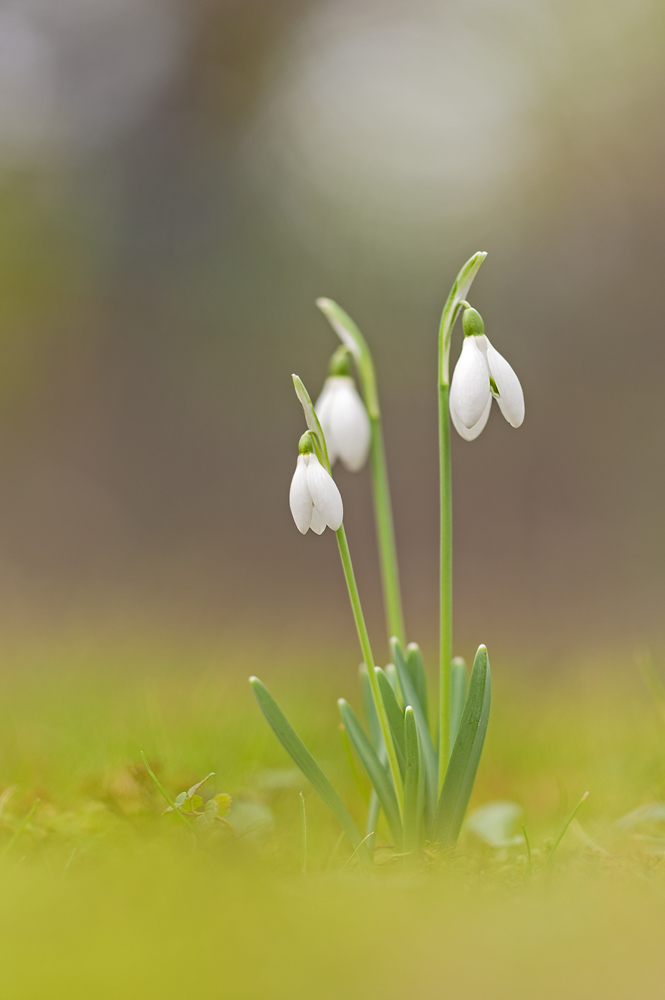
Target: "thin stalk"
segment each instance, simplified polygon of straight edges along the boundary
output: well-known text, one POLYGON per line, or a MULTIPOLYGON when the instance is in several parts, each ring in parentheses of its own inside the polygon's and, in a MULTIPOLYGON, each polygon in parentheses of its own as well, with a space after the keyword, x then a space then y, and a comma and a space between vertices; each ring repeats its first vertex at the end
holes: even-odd
POLYGON ((441 506, 440 523, 440 599, 441 603, 440 624, 440 700, 439 723, 439 795, 443 786, 450 752, 451 706, 452 616, 452 499, 451 476, 449 398, 450 377, 449 368, 451 339, 453 326, 475 277, 486 256, 486 252, 478 252, 469 259, 458 274, 442 312, 438 340, 438 381, 440 476, 440 502, 441 506))
POLYGON ((336 533, 344 572, 363 657, 367 668, 367 673, 387 752, 389 765, 396 792, 401 815, 403 807, 403 791, 402 780, 395 748, 385 708, 374 668, 375 664, 357 586, 344 526, 342 525, 336 533))
POLYGON ((344 871, 356 855, 361 847, 374 835, 374 831, 371 831, 361 842, 355 849, 341 870, 344 871))
POLYGON ((394 529, 381 417, 378 413, 370 418, 372 433, 370 458, 375 518, 381 573, 388 638, 397 637, 404 648, 406 642, 394 529))
POLYGON ((582 805, 588 797, 589 791, 585 792, 576 805, 564 825, 559 835, 547 856, 546 863, 550 863, 557 849, 569 827, 582 805))
POLYGON ((452 631, 452 501, 449 402, 449 385, 439 382, 440 513, 440 707, 439 730, 439 777, 438 790, 440 795, 444 783, 450 750, 452 631))
POLYGON ((40 801, 39 797, 35 801, 29 811, 20 823, 9 841, 5 846, 0 855, 0 858, 4 858, 9 852, 24 830, 27 826, 35 811, 40 801))
POLYGON ((302 790, 300 793, 301 819, 301 848, 302 852, 301 865, 301 874, 306 876, 307 872, 307 824, 305 800, 302 790))
POLYGON ((74 847, 64 867, 62 874, 62 878, 65 878, 70 867, 77 853, 78 849, 77 847, 74 847))
POLYGON ((394 635, 405 646, 405 633, 390 496, 375 368, 371 351, 361 331, 351 317, 335 302, 326 298, 319 298, 317 304, 355 361, 372 430, 371 465, 374 505, 386 619, 390 640, 394 635))
MULTIPOLYGON (((326 871, 330 870, 334 861, 340 846, 346 834, 344 830, 342 830, 334 846, 330 856, 326 867, 326 871)), ((365 837, 365 841, 368 839, 365 837)))
POLYGON ((532 855, 530 841, 526 829, 524 825, 522 825, 522 830, 524 838, 526 849, 527 858, 528 870, 529 877, 531 877, 533 872, 532 867, 532 855))
POLYGON ((191 821, 176 807, 174 802, 162 785, 153 771, 144 752, 145 751, 139 751, 147 771, 149 775, 172 810, 191 831, 192 833, 196 834, 196 829, 191 821))

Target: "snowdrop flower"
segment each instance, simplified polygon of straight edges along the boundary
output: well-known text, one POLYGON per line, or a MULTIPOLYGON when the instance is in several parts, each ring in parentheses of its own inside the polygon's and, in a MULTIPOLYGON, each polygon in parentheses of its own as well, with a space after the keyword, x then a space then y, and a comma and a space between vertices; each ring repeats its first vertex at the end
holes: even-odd
POLYGON ((450 412, 452 421, 459 434, 466 440, 471 441, 478 437, 486 425, 490 413, 492 398, 496 399, 503 416, 514 427, 519 427, 523 422, 525 411, 524 396, 519 380, 510 365, 492 346, 484 333, 484 324, 480 315, 475 309, 466 306, 463 318, 464 337, 462 351, 453 375, 450 392, 450 412))
POLYGON ((366 462, 371 444, 371 429, 368 415, 350 372, 348 356, 345 348, 333 355, 330 374, 316 403, 315 409, 325 436, 329 461, 332 466, 338 457, 344 466, 351 471, 358 471, 366 462))
POLYGON ((338 488, 331 476, 321 464, 313 450, 311 435, 308 431, 300 440, 296 470, 291 483, 289 499, 291 511, 297 527, 302 534, 306 534, 310 528, 319 535, 329 526, 335 532, 341 526, 343 518, 343 502, 338 488))

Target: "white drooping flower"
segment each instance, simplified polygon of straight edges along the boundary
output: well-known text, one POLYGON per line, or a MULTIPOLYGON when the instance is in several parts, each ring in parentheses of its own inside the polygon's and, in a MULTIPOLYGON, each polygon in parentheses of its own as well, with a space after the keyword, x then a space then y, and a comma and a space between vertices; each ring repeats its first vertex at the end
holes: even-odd
POLYGON ((371 444, 371 429, 368 414, 352 377, 344 374, 332 374, 326 380, 322 391, 315 405, 315 409, 325 436, 329 461, 332 466, 338 457, 344 466, 351 471, 358 471, 366 462, 371 444))
POLYGON ((289 499, 291 511, 297 527, 303 535, 311 528, 316 534, 321 534, 327 526, 336 532, 341 525, 343 518, 343 502, 337 485, 312 451, 299 454, 296 469, 291 483, 289 499))
POLYGON ((471 441, 478 437, 486 425, 490 413, 492 398, 496 400, 505 419, 514 427, 518 427, 523 423, 525 412, 524 395, 518 378, 510 365, 491 344, 484 333, 484 323, 475 309, 466 308, 463 320, 465 334, 461 354, 453 375, 450 392, 450 413, 453 424, 460 435, 466 440, 471 441))

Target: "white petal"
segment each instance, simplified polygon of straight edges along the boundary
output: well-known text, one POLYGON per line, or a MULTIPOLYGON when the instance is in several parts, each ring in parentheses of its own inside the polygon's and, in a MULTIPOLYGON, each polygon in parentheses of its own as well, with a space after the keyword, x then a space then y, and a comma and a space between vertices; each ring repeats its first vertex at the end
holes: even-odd
POLYGON ((335 381, 334 377, 328 377, 325 381, 321 392, 315 404, 315 410, 320 421, 328 413, 331 400, 334 394, 335 386, 335 381))
POLYGON ((321 465, 315 455, 311 454, 307 467, 307 486, 314 505, 326 524, 335 532, 340 527, 343 517, 343 505, 341 495, 337 486, 331 476, 321 465))
POLYGON ((294 475, 291 484, 289 498, 290 507, 296 525, 301 533, 306 534, 311 525, 313 509, 313 501, 309 490, 307 478, 307 465, 304 455, 299 455, 294 475))
POLYGON ((461 354, 456 366, 451 383, 450 400, 455 409, 458 420, 469 429, 479 421, 486 409, 488 398, 491 399, 488 365, 477 341, 485 338, 470 336, 464 338, 461 354))
POLYGON ((525 412, 525 407, 523 391, 518 378, 511 366, 487 340, 487 360, 491 374, 496 384, 499 394, 497 401, 504 417, 514 427, 518 427, 523 423, 525 412))
POLYGON ((335 447, 333 430, 331 426, 331 413, 332 405, 335 393, 335 387, 336 377, 328 377, 325 382, 321 393, 315 405, 315 411, 321 425, 324 434, 330 464, 333 465, 338 457, 338 453, 335 447))
POLYGON ((451 397, 450 408, 450 412, 452 421, 455 428, 462 438, 468 441, 472 441, 478 437, 484 428, 488 420, 491 410, 492 396, 490 395, 485 409, 479 420, 472 428, 468 428, 459 420, 451 397))
POLYGON ((312 507, 311 530, 320 536, 325 530, 326 524, 317 509, 312 507))
POLYGON ((351 377, 337 376, 329 404, 329 417, 330 431, 335 450, 345 467, 352 471, 357 471, 364 465, 368 457, 371 440, 371 431, 370 422, 363 402, 351 377))

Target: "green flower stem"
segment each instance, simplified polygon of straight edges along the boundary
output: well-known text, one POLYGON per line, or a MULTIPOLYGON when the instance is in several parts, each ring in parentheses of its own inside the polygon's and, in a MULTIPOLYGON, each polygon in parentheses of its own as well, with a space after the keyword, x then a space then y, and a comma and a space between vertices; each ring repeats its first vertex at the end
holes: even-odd
POLYGON ((452 632, 452 501, 449 402, 449 385, 439 383, 439 439, 440 461, 440 614, 440 710, 439 733, 439 795, 444 783, 450 751, 452 632))
POLYGON ((469 259, 459 272, 443 309, 439 330, 438 377, 440 474, 440 501, 441 505, 440 526, 440 599, 441 603, 440 624, 440 707, 439 730, 439 795, 443 786, 450 753, 452 629, 452 498, 450 444, 449 393, 450 383, 449 364, 452 329, 475 277, 486 256, 486 252, 478 252, 469 259))
POLYGON ((370 458, 376 527, 384 598, 386 621, 388 627, 389 639, 396 636, 404 649, 406 643, 392 511, 381 418, 378 414, 370 418, 372 433, 370 458))
POLYGON ((374 669, 375 663, 371 648, 369 637, 362 609, 344 526, 343 525, 336 531, 340 554, 363 657, 367 668, 367 672, 388 756, 389 764, 401 813, 403 808, 403 791, 402 780, 395 748, 385 708, 374 669))
POLYGON ((388 638, 396 637, 405 647, 405 633, 391 505, 375 368, 372 354, 362 333, 350 316, 336 303, 328 298, 317 299, 317 304, 355 361, 372 430, 371 457, 371 466, 374 504, 388 638))

